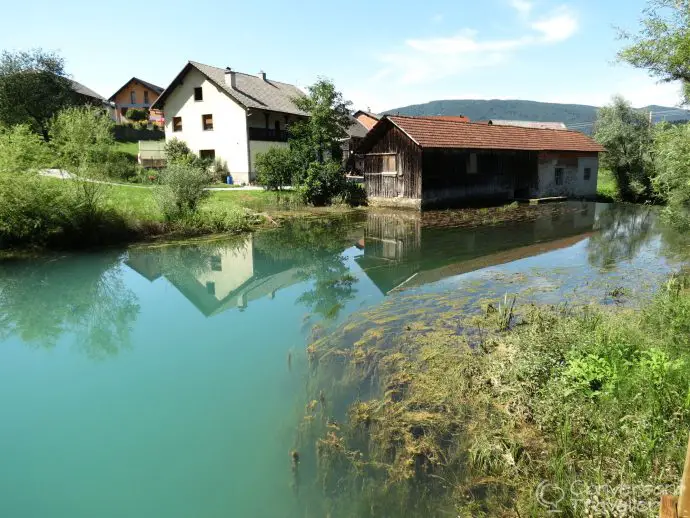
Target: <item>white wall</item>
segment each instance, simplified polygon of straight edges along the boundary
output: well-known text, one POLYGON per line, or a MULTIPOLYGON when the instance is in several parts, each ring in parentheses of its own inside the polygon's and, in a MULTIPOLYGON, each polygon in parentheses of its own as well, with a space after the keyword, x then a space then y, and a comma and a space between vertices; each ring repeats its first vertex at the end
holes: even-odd
POLYGON ((250 170, 252 173, 252 179, 254 179, 254 174, 256 171, 256 155, 267 151, 272 148, 278 147, 283 148, 288 148, 288 142, 258 141, 251 140, 249 144, 250 152, 250 170))
POLYGON ((539 197, 560 196, 583 197, 593 198, 596 196, 598 171, 598 157, 580 157, 575 160, 560 160, 556 158, 540 159, 538 169, 539 186, 537 191, 531 194, 539 197), (561 185, 557 185, 555 179, 555 171, 557 167, 564 168, 563 181, 561 185), (589 180, 584 179, 584 168, 591 168, 591 174, 589 180))
POLYGON ((185 141, 191 150, 197 154, 201 150, 214 149, 216 157, 225 161, 235 183, 249 183, 249 152, 247 132, 247 118, 245 110, 195 69, 191 69, 167 99, 164 108, 166 141, 175 138, 185 141), (203 131, 202 118, 203 114, 212 114, 214 128, 210 131, 203 131), (173 133, 173 117, 182 117, 182 131, 173 133), (200 86, 203 90, 203 101, 194 101, 194 88, 200 86))

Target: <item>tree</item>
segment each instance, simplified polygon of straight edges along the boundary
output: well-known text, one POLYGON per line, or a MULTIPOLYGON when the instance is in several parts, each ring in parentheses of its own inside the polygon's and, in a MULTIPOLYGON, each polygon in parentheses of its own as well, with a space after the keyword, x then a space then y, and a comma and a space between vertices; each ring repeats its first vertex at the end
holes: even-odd
POLYGON ((292 184, 293 176, 298 167, 295 153, 289 148, 270 148, 267 152, 257 154, 256 160, 257 182, 268 190, 280 191, 284 187, 292 184))
POLYGON ((600 109, 597 118, 594 135, 596 140, 606 148, 606 152, 602 158, 602 165, 613 172, 621 198, 626 201, 638 201, 652 196, 652 166, 650 158, 653 139, 653 131, 646 116, 643 112, 633 109, 629 102, 619 96, 615 96, 611 104, 600 109))
POLYGON ((31 130, 28 125, 22 124, 4 129, 0 127, 0 174, 5 173, 20 174, 45 166, 49 159, 48 146, 42 138, 31 130))
POLYGON ((92 169, 97 166, 101 166, 108 162, 114 146, 113 123, 103 111, 93 107, 81 106, 68 108, 59 112, 54 119, 50 127, 50 135, 52 139, 52 144, 57 153, 60 167, 75 168, 92 169))
POLYGON ((305 166, 312 161, 324 162, 326 151, 335 159, 340 151, 340 141, 348 136, 347 130, 351 124, 350 108, 352 103, 344 99, 341 93, 337 91, 333 82, 324 78, 319 78, 315 84, 307 88, 309 95, 292 99, 298 108, 310 114, 308 119, 293 123, 290 127, 290 146, 300 154, 305 166))
POLYGON ((618 53, 619 59, 630 64, 635 67, 648 70, 651 75, 665 82, 682 81, 684 89, 684 103, 690 103, 690 0, 650 0, 648 5, 644 12, 645 16, 642 20, 642 26, 637 34, 631 34, 622 30, 621 37, 633 43, 618 53))
POLYGON ((676 224, 686 226, 690 223, 688 219, 687 210, 690 205, 690 124, 676 125, 665 125, 657 128, 655 137, 654 150, 655 172, 654 185, 658 193, 668 204, 666 212, 676 224))
POLYGON ((68 106, 76 104, 76 99, 71 82, 65 72, 64 61, 58 54, 37 49, 11 53, 4 50, 0 56, 0 122, 8 125, 27 124, 47 141, 49 137, 49 123, 58 111, 68 106))
POLYGON ((144 109, 131 108, 126 111, 126 118, 131 121, 135 122, 142 121, 148 121, 149 117, 148 111, 144 109))

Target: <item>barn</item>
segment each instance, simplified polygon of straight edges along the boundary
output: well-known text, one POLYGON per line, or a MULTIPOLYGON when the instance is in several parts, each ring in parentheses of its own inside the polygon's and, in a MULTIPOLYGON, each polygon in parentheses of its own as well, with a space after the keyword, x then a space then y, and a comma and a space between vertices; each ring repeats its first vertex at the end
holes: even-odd
POLYGON ((358 148, 358 154, 363 157, 366 190, 371 204, 422 209, 526 198, 563 197, 587 199, 596 197, 599 153, 605 149, 585 134, 574 131, 493 125, 468 122, 459 118, 384 116, 367 135, 358 148))

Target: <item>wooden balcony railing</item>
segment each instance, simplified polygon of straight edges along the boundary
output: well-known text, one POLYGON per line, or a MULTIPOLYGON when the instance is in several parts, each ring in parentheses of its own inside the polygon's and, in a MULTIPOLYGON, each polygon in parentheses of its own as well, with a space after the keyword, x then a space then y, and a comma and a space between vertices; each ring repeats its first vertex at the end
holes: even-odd
POLYGON ((249 139, 252 140, 263 141, 284 142, 288 142, 288 131, 284 130, 278 130, 266 128, 255 128, 249 127, 249 139))

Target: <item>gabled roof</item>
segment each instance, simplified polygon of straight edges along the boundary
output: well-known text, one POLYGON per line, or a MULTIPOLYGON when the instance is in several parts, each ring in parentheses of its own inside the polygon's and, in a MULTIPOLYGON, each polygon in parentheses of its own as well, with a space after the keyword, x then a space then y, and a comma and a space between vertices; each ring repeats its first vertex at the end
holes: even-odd
POLYGON ((124 89, 133 81, 138 82, 150 90, 156 93, 161 94, 165 89, 161 87, 140 79, 136 77, 132 77, 115 92, 108 100, 110 101, 114 101, 116 96, 124 89))
POLYGON ((71 83, 73 91, 81 95, 92 98, 102 101, 106 101, 102 96, 80 83, 74 80, 70 79, 69 80, 71 83))
POLYGON ((493 119, 488 121, 488 124, 492 125, 511 126, 546 129, 566 130, 567 126, 562 122, 550 122, 530 121, 508 120, 499 120, 493 119))
POLYGON ((369 130, 363 123, 356 119, 357 118, 351 117, 351 124, 347 131, 348 137, 363 138, 366 136, 369 130))
POLYGON ((358 120, 358 116, 363 115, 367 118, 372 120, 371 121, 367 120, 361 121, 359 122, 368 130, 372 129, 376 123, 376 121, 379 121, 381 117, 368 111, 358 110, 352 116, 358 120))
POLYGON ((522 127, 490 125, 479 123, 455 121, 425 117, 385 116, 369 133, 358 150, 365 154, 388 123, 395 125, 420 147, 425 148, 497 149, 504 150, 604 152, 603 147, 588 136, 576 131, 529 128, 522 127))
POLYGON ((166 99, 182 80, 182 79, 192 68, 197 70, 239 104, 245 108, 252 108, 270 110, 288 114, 303 115, 309 115, 297 107, 291 99, 305 95, 298 87, 269 79, 265 80, 259 76, 235 72, 236 85, 235 89, 225 82, 225 69, 203 64, 194 61, 190 61, 154 103, 151 108, 162 109, 166 99))

